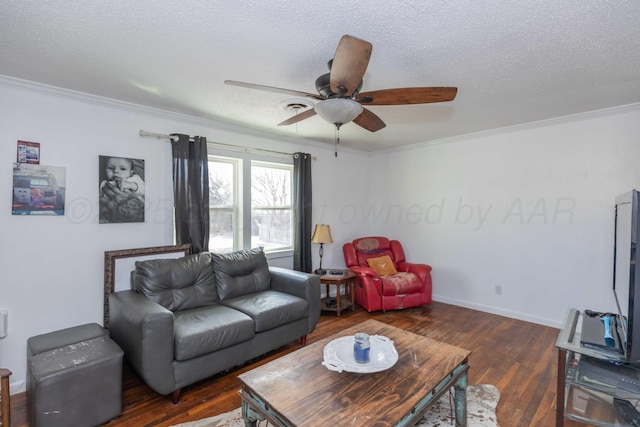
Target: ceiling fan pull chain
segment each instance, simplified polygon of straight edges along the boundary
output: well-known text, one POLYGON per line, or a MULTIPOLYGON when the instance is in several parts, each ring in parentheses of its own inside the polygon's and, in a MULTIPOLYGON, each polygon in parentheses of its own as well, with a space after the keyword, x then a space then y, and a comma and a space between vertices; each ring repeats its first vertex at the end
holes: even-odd
POLYGON ((334 155, 336 159, 337 157, 337 146, 340 142, 339 132, 340 128, 340 126, 338 125, 336 125, 335 136, 335 144, 334 155))

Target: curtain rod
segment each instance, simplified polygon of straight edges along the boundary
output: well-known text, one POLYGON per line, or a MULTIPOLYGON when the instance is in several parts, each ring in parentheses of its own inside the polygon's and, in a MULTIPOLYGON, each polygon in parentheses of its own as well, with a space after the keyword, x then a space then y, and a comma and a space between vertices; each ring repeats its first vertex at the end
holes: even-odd
MULTIPOLYGON (((294 155, 293 153, 289 153, 270 150, 258 148, 238 146, 235 145, 216 142, 207 142, 210 144, 233 150, 237 150, 246 152, 251 151, 255 151, 264 152, 272 154, 276 154, 285 156, 289 157, 294 155)), ((176 141, 179 137, 175 136, 150 132, 144 130, 140 130, 138 134, 142 137, 154 137, 158 139, 166 139, 172 141, 176 141)), ((311 156, 312 160, 316 160, 316 156, 311 156)), ((194 139, 190 136, 189 140, 191 141, 194 139)))

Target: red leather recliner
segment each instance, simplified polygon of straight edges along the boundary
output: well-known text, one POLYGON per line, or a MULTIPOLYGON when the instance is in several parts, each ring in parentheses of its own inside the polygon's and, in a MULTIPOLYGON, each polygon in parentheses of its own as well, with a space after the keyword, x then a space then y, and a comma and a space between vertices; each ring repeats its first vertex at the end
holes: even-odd
POLYGON ((347 267, 357 274, 359 279, 355 287, 355 301, 369 312, 380 310, 391 310, 415 307, 430 303, 432 294, 431 266, 424 264, 409 263, 405 261, 405 256, 402 246, 399 241, 377 236, 360 238, 343 245, 343 253, 347 267), (381 276, 368 265, 367 260, 371 258, 378 258, 386 255, 390 257, 398 273, 381 276))

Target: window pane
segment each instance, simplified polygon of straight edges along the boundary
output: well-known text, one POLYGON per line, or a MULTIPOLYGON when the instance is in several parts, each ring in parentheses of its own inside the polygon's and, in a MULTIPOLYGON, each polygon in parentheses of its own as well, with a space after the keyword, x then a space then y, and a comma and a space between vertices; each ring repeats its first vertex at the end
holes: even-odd
POLYGON ((209 194, 210 198, 209 205, 212 207, 226 207, 234 205, 234 183, 234 164, 226 162, 209 161, 209 194))
POLYGON ((266 251, 289 249, 293 246, 291 233, 292 225, 292 190, 291 186, 292 178, 292 167, 280 164, 269 164, 262 162, 252 162, 251 173, 251 241, 252 247, 263 246, 266 251))
POLYGON ((253 208, 258 207, 291 207, 291 169, 286 169, 261 166, 252 166, 251 173, 251 184, 252 188, 251 197, 251 205, 253 208))
POLYGON ((237 207, 235 204, 238 198, 234 191, 237 187, 235 183, 236 169, 238 162, 232 159, 219 159, 210 158, 209 163, 209 194, 210 220, 209 251, 217 253, 226 253, 231 252, 239 245, 234 243, 235 233, 237 229, 237 207))
POLYGON ((252 212, 252 234, 251 243, 252 247, 264 246, 265 251, 283 249, 292 247, 291 224, 291 209, 277 210, 255 209, 252 212))
POLYGON ((233 209, 210 209, 210 232, 209 251, 216 253, 226 253, 234 251, 234 232, 233 209))

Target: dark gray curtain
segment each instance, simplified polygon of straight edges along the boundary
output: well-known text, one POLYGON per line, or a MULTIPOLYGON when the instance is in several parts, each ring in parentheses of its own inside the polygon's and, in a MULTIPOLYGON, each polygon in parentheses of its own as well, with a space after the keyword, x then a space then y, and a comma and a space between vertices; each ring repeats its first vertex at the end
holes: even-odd
POLYGON ((191 244, 191 253, 198 253, 208 251, 209 237, 209 189, 207 143, 205 137, 193 137, 193 143, 188 135, 175 134, 171 136, 179 136, 177 141, 172 140, 174 196, 176 244, 191 244))
POLYGON ((294 270, 308 272, 312 272, 311 240, 312 220, 312 190, 311 167, 311 155, 307 153, 293 153, 294 167, 293 199, 294 217, 294 270))

